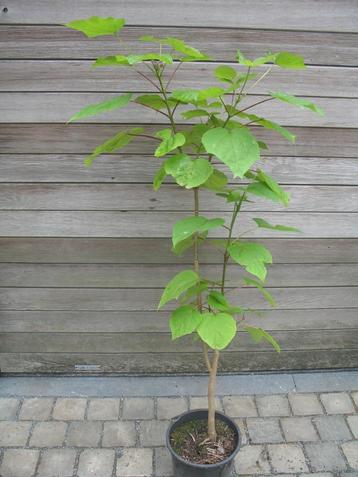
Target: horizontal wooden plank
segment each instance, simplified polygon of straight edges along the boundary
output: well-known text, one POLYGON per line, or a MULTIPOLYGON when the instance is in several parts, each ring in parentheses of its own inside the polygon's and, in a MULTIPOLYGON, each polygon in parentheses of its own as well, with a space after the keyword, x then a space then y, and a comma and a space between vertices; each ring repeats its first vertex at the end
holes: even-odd
MULTIPOLYGON (((64 123, 79 110, 86 106, 113 98, 113 93, 0 93, 0 101, 2 105, 2 114, 0 118, 0 123, 64 123)), ((318 115, 309 110, 297 109, 296 107, 280 101, 272 101, 259 105, 252 110, 255 114, 266 117, 285 126, 358 128, 358 99, 346 98, 320 98, 312 97, 313 101, 325 110, 325 116, 318 115)), ((138 122, 139 117, 142 124, 163 123, 163 115, 132 102, 127 107, 80 121, 87 123, 116 123, 121 124, 138 122)), ((242 104, 244 108, 261 100, 266 97, 253 95, 243 100, 242 104)), ((189 108, 185 107, 177 109, 176 120, 179 124, 184 122, 179 113, 189 108)))
MULTIPOLYGON (((187 265, 176 266, 170 265, 114 265, 94 264, 90 265, 48 264, 0 264, 0 286, 7 287, 64 287, 131 288, 163 288, 175 274, 187 268, 187 265)), ((269 272, 265 284, 270 287, 327 286, 358 286, 358 263, 350 264, 280 264, 274 264, 269 267, 269 272)), ((234 287, 239 286, 243 275, 250 276, 236 265, 229 265, 227 272, 227 287, 234 287)), ((212 280, 217 280, 221 275, 222 265, 202 265, 201 270, 202 275, 212 280)))
MULTIPOLYGON (((50 238, 12 237, 10 238, 0 238, 0 262, 19 263, 68 263, 99 264, 103 263, 116 264, 161 264, 192 263, 192 254, 190 250, 178 257, 171 252, 171 239, 153 239, 133 238, 127 239, 113 238, 50 238)), ((250 239, 254 241, 258 241, 271 250, 275 263, 351 263, 358 262, 358 239, 295 239, 291 238, 277 239, 250 239)), ((221 263, 222 255, 207 242, 200 247, 200 257, 201 263, 221 263)))
MULTIPOLYGON (((26 61, 2 60, 1 65, 0 91, 25 92, 54 92, 79 91, 108 92, 117 93, 119 84, 122 91, 135 92, 153 92, 155 88, 132 68, 99 68, 93 69, 91 61, 58 60, 26 61)), ((267 91, 284 90, 296 95, 357 98, 358 92, 358 69, 354 68, 313 66, 302 70, 295 71, 282 69, 275 67, 268 76, 251 91, 252 94, 267 94, 267 91)), ((185 87, 190 88, 202 88, 218 84, 213 72, 219 63, 184 63, 175 76, 170 85, 171 90, 185 87)), ((175 67, 171 65, 163 76, 168 80, 175 67)), ((147 71, 144 67, 143 72, 147 71)))
MULTIPOLYGON (((151 183, 158 166, 157 162, 153 156, 137 155, 104 155, 89 168, 83 165, 84 155, 67 155, 43 154, 39 155, 27 154, 0 154, 0 166, 1 172, 0 183, 15 182, 43 182, 110 183, 151 183)), ((358 161, 354 158, 322 157, 278 157, 266 156, 256 164, 275 177, 277 181, 283 184, 309 184, 332 185, 358 185, 358 161)), ((221 167, 219 163, 216 167, 221 167)))
MULTIPOLYGON (((168 324, 169 316, 168 312, 143 312, 127 311, 123 312, 65 311, 0 311, 0 332, 22 333, 27 332, 69 333, 74 332, 99 333, 135 333, 139 330, 143 333, 168 332, 169 328, 168 324)), ((330 330, 333 336, 334 330, 345 329, 357 329, 357 309, 306 309, 304 310, 267 310, 261 315, 248 318, 251 323, 270 331, 281 330, 330 330)))
MULTIPOLYGON (((175 353, 200 352, 201 344, 191 336, 186 336, 179 340, 172 341, 169 333, 139 333, 0 333, 0 347, 3 352, 43 352, 50 353, 63 352, 74 353, 79 352, 90 353, 118 353, 119 360, 122 353, 137 353, 141 352, 156 353, 175 353)), ((354 330, 343 330, 293 331, 276 331, 274 335, 283 351, 313 350, 322 349, 328 350, 344 348, 357 349, 358 341, 358 329, 354 330)), ((271 350, 272 346, 268 342, 253 343, 248 334, 240 331, 228 348, 228 352, 239 351, 271 350)))
MULTIPOLYGON (((193 207, 193 195, 187 191, 173 184, 163 185, 159 193, 153 190, 152 184, 24 184, 2 184, 0 191, 0 210, 105 210, 186 211, 191 215, 193 207)), ((315 212, 358 212, 358 186, 286 186, 285 190, 292 196, 288 211, 315 212)), ((203 190, 200 194, 200 211, 232 211, 232 204, 227 204, 226 200, 219 197, 211 191, 203 190)), ((274 203, 252 195, 249 202, 245 204, 244 211, 281 211, 285 209, 281 203, 274 203)))
MULTIPOLYGON (((0 297, 3 310, 23 310, 33 311, 37 310, 72 311, 78 310, 101 311, 149 311, 156 310, 163 289, 109 289, 94 288, 90 289, 22 288, 0 288, 0 297)), ((352 308, 358 307, 358 295, 355 287, 300 287, 298 288, 272 288, 271 290, 277 302, 277 309, 352 308)), ((233 303, 257 309, 269 309, 270 307, 258 291, 251 288, 241 288, 239 298, 236 290, 229 290, 228 297, 233 303)), ((176 306, 171 303, 167 309, 171 309, 176 306)))
MULTIPOLYGON (((94 373, 146 374, 167 373, 181 374, 206 373, 205 365, 201 353, 160 353, 136 353, 121 354, 120 360, 118 354, 70 353, 0 353, 0 368, 3 373, 61 373, 90 374, 77 369, 74 365, 98 365, 98 371, 94 373)), ((285 351, 279 354, 271 351, 239 352, 221 353, 219 368, 220 373, 228 372, 286 370, 350 368, 356 368, 358 364, 358 351, 349 349, 340 350, 312 350, 308 353, 304 351, 285 351)), ((220 396, 220 387, 217 392, 220 396)))
POLYGON ((108 36, 88 39, 81 33, 58 25, 13 25, 0 25, 0 44, 4 45, 0 50, 0 59, 93 59, 99 56, 118 54, 119 51, 124 54, 153 51, 153 44, 138 42, 138 38, 144 35, 152 35, 156 37, 178 37, 202 51, 207 53, 211 58, 223 61, 231 61, 235 58, 238 45, 247 57, 256 57, 264 55, 268 51, 290 51, 302 54, 307 64, 347 66, 358 66, 358 43, 356 34, 336 32, 320 32, 256 29, 239 28, 217 29, 203 27, 199 29, 190 27, 181 28, 171 27, 148 27, 135 26, 125 27, 121 33, 121 43, 119 48, 118 39, 108 36))
MULTIPOLYGON (((183 0, 180 4, 173 0, 167 0, 163 10, 163 2, 159 0, 146 1, 134 0, 119 5, 115 0, 108 0, 100 3, 95 0, 77 0, 75 5, 68 0, 47 1, 33 0, 30 5, 27 0, 13 0, 5 12, 1 7, 0 23, 46 23, 64 23, 77 18, 87 17, 96 14, 100 16, 117 16, 126 18, 128 25, 140 25, 194 26, 201 27, 206 26, 244 28, 259 28, 304 30, 357 32, 358 17, 355 0, 302 0, 299 4, 293 0, 265 0, 264 7, 261 0, 242 0, 238 10, 236 0, 227 0, 224 5, 220 0, 198 1, 183 0)), ((6 6, 3 0, 1 6, 6 6)))
MULTIPOLYGON (((104 124, 74 124, 70 125, 58 124, 19 124, 0 124, 0 147, 3 154, 32 154, 87 153, 113 135, 125 129, 125 126, 104 124)), ((267 155, 274 156, 325 157, 358 157, 358 135, 355 129, 342 128, 338 129, 320 128, 294 128, 290 131, 298 137, 295 146, 280 136, 262 128, 252 128, 258 137, 269 145, 269 151, 267 155)), ((151 139, 139 138, 125 148, 125 154, 153 154, 155 146, 151 139)), ((149 135, 158 129, 148 125, 145 129, 149 135)), ((185 126, 180 129, 185 130, 185 126)))
MULTIPOLYGON (((187 216, 187 213, 171 212, 101 211, 0 211, 0 219, 2 226, 1 233, 3 237, 30 236, 37 237, 41 236, 70 237, 167 237, 171 236, 172 225, 177 221, 187 216)), ((272 223, 297 227, 304 232, 304 238, 358 238, 358 213, 321 213, 281 212, 264 212, 261 217, 272 223)), ((234 234, 250 229, 249 237, 301 237, 302 233, 281 232, 259 228, 252 230, 253 223, 251 219, 258 216, 256 212, 241 212, 240 227, 235 227, 234 234)), ((223 237, 223 232, 218 229, 213 231, 212 236, 223 237)), ((228 222, 232 214, 221 213, 222 217, 228 222)), ((206 217, 215 217, 215 213, 206 213, 206 217)))

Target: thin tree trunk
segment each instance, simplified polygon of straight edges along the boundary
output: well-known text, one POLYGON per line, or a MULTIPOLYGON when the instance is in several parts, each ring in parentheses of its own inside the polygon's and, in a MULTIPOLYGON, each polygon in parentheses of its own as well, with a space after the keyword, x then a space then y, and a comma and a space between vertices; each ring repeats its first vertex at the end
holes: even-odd
POLYGON ((216 433, 215 416, 215 412, 216 382, 218 365, 219 357, 219 351, 214 349, 214 355, 212 360, 209 380, 208 389, 208 433, 209 439, 213 442, 215 442, 217 437, 216 433))

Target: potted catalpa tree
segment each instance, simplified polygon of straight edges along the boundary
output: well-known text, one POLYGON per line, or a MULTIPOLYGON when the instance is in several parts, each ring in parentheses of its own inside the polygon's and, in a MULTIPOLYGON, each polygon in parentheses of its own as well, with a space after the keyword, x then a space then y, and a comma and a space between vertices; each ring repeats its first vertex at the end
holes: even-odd
MULTIPOLYGON (((227 265, 232 262, 239 266, 242 285, 253 287, 274 307, 274 299, 264 287, 268 264, 272 263, 271 253, 264 245, 245 239, 245 231, 238 227, 241 212, 246 204, 258 198, 288 206, 289 196, 274 179, 257 165, 261 149, 267 149, 267 145, 255 137, 254 132, 261 130, 256 126, 269 129, 293 143, 296 137, 278 124, 255 113, 255 106, 272 101, 279 101, 321 114, 321 110, 310 101, 279 91, 271 91, 259 101, 252 103, 249 93, 275 68, 300 69, 305 67, 303 60, 299 55, 287 52, 271 53, 253 60, 247 58, 237 49, 236 67, 221 65, 214 70, 213 85, 202 89, 171 89, 173 78, 184 63, 206 61, 208 56, 178 38, 145 36, 139 41, 153 44, 152 52, 98 57, 93 67, 128 67, 136 71, 152 88, 153 93, 141 95, 122 94, 102 103, 87 106, 71 118, 70 122, 125 107, 131 102, 149 109, 167 120, 168 126, 151 135, 138 127, 122 130, 95 149, 84 161, 88 167, 100 154, 112 153, 124 147, 136 138, 143 136, 152 140, 154 160, 158 162, 158 169, 153 180, 153 189, 158 190, 167 177, 193 196, 193 214, 173 224, 172 233, 173 254, 180 254, 191 247, 193 251, 193 267, 176 274, 165 287, 158 308, 164 308, 169 302, 176 301, 176 308, 171 313, 169 323, 173 340, 192 333, 199 338, 209 376, 208 395, 208 409, 187 412, 172 421, 167 434, 167 444, 172 456, 176 476, 229 476, 240 444, 239 430, 233 420, 215 410, 216 380, 221 350, 227 348, 237 333, 248 333, 255 343, 265 340, 279 353, 280 346, 267 331, 254 325, 247 318, 253 310, 245 308, 245 303, 238 302, 241 296, 227 286, 227 265), (215 280, 204 276, 200 267, 200 248, 212 230, 219 239, 208 241, 222 253, 222 271, 215 280), (200 213, 200 189, 211 191, 231 207, 231 216, 228 221, 221 217, 206 217, 200 213)), ((83 32, 86 36, 117 35, 124 25, 124 19, 92 17, 70 22, 67 27, 83 32)), ((270 223, 262 218, 253 218, 253 226, 273 231, 298 232, 296 228, 270 223)))

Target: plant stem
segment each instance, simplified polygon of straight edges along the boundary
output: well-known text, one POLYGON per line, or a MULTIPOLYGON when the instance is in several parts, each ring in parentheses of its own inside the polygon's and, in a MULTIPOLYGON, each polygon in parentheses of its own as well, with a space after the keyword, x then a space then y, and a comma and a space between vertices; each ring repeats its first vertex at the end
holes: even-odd
POLYGON ((215 407, 216 385, 217 373, 219 358, 219 351, 214 349, 214 354, 213 359, 211 365, 209 381, 208 388, 208 436, 211 441, 215 443, 217 436, 215 422, 215 407))

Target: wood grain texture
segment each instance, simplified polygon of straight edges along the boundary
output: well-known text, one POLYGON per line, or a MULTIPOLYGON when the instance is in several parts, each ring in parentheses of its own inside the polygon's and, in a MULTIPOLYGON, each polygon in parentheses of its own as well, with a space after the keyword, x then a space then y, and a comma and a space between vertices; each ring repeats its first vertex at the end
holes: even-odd
MULTIPOLYGON (((2 105, 2 114, 0 118, 0 123, 66 123, 76 112, 89 105, 112 99, 115 95, 108 93, 0 93, 0 101, 2 105)), ((358 99, 344 98, 323 98, 312 97, 313 102, 325 111, 325 115, 321 116, 309 110, 304 110, 280 101, 271 101, 255 107, 255 114, 268 118, 285 126, 289 126, 349 128, 358 128, 358 99)), ((82 123, 111 123, 121 124, 134 123, 140 118, 142 124, 163 123, 163 115, 132 102, 124 108, 83 120, 82 123)), ((253 95, 242 101, 243 109, 267 97, 253 95)), ((177 109, 176 118, 178 124, 184 123, 179 113, 191 108, 185 107, 177 109)))
POLYGON ((164 10, 162 0, 134 0, 120 4, 115 0, 108 0, 100 3, 95 0, 76 0, 75 9, 72 1, 68 0, 58 0, 54 3, 49 0, 34 0, 30 3, 25 0, 12 0, 11 5, 1 0, 0 22, 6 24, 20 23, 31 24, 65 23, 76 18, 85 18, 92 15, 122 17, 126 18, 128 25, 189 26, 201 27, 205 26, 243 28, 262 28, 280 30, 296 30, 350 32, 357 32, 358 16, 355 0, 302 0, 298 3, 293 0, 265 0, 264 6, 262 0, 241 0, 239 9, 235 0, 227 0, 224 5, 220 0, 213 0, 209 2, 204 0, 183 0, 180 4, 174 0, 166 0, 164 10), (4 6, 8 6, 8 11, 3 11, 4 6))
MULTIPOLYGON (((1 152, 5 154, 61 154, 65 153, 86 154, 103 142, 117 133, 127 128, 123 125, 97 124, 74 124, 70 125, 58 124, 40 124, 18 123, 16 124, 0 124, 0 142, 1 152)), ((261 128, 253 129, 258 138, 266 142, 270 150, 262 155, 312 157, 316 156, 323 157, 358 157, 358 134, 354 128, 309 128, 293 127, 289 130, 298 137, 295 145, 293 145, 279 135, 261 128)), ((152 154, 155 147, 152 140, 143 138, 137 138, 122 151, 126 154, 152 154)), ((148 125, 145 129, 147 133, 151 134, 159 128, 148 125)), ((180 129, 185 130, 184 126, 180 129)))
MULTIPOLYGON (((102 289, 94 288, 90 289, 28 288, 12 288, 2 287, 0 291, 0 298, 3 310, 16 310, 33 311, 37 310, 62 311, 73 311, 78 310, 87 311, 149 311, 156 310, 162 293, 161 289, 112 289, 102 289)), ((276 300, 278 309, 306 309, 339 308, 358 308, 358 300, 357 287, 299 287, 297 288, 274 288, 270 289, 276 300)), ((236 290, 229 290, 228 296, 232 303, 247 307, 258 309, 270 309, 270 307, 256 289, 248 288, 242 288, 238 298, 236 290)), ((168 304, 168 309, 174 309, 175 303, 168 304)))
MULTIPOLYGON (((151 183, 158 166, 157 160, 153 156, 139 155, 104 155, 89 168, 84 166, 83 161, 86 156, 69 154, 58 155, 52 154, 0 154, 0 183, 26 183, 30 182, 69 183, 151 183)), ((358 160, 354 158, 326 157, 292 157, 266 156, 256 164, 282 184, 343 185, 358 185, 358 160)), ((228 173, 227 168, 213 160, 216 167, 228 173)))
MULTIPOLYGON (((54 263, 113 264, 192 264, 192 255, 190 250, 178 257, 171 252, 171 239, 145 238, 99 238, 17 237, 6 238, 2 237, 0 241, 0 262, 19 263, 54 263)), ((277 238, 269 239, 261 238, 249 240, 261 243, 271 250, 275 263, 295 263, 299 264, 320 263, 358 263, 358 239, 311 239, 277 238)), ((200 247, 200 256, 202 263, 221 263, 221 254, 209 242, 200 247)))
MULTIPOLYGON (((0 80, 0 91, 13 92, 64 92, 68 91, 91 92, 108 92, 117 93, 118 90, 137 93, 144 92, 154 92, 154 87, 149 83, 132 68, 92 68, 93 61, 64 61, 54 60, 30 61, 4 60, 0 62, 2 73, 0 80)), ((265 94, 269 91, 282 90, 296 95, 334 97, 357 98, 358 94, 358 68, 312 66, 302 70, 293 71, 274 67, 270 74, 251 91, 252 94, 265 94)), ((204 63, 184 63, 169 86, 171 90, 182 88, 184 84, 189 88, 202 88, 222 84, 214 77, 214 70, 222 63, 204 63)), ((168 80, 175 66, 168 67, 164 77, 168 80)), ((231 66, 242 72, 236 64, 232 62, 231 66)), ((264 72, 267 67, 259 69, 258 73, 264 72)), ((138 68, 146 73, 146 67, 138 68)))
MULTIPOLYGON (((0 264, 0 286, 9 287, 76 287, 119 288, 164 288, 167 282, 177 273, 187 268, 187 265, 176 266, 170 265, 107 265, 103 264, 81 265, 55 264, 0 264)), ((290 264, 274 264, 268 267, 268 272, 266 283, 267 287, 328 286, 358 286, 358 266, 355 262, 351 264, 290 264)), ((236 265, 229 265, 227 273, 227 287, 237 287, 242 285, 242 277, 249 275, 236 265)), ((222 265, 202 265, 201 270, 202 275, 212 280, 217 280, 221 275, 222 265)))
MULTIPOLYGON (((118 311, 84 311, 0 311, 0 332, 22 333, 27 332, 70 333, 74 332, 99 333, 135 333, 139 330, 143 333, 168 333, 169 313, 152 311, 143 312, 129 311, 122 312, 118 311)), ((335 330, 346 329, 356 330, 357 326, 357 309, 334 309, 276 310, 266 310, 262 315, 249 318, 249 322, 270 331, 283 330, 329 330, 334 336, 335 330)))
POLYGON ((248 57, 255 57, 263 55, 268 51, 291 51, 301 54, 304 58, 306 64, 345 66, 358 66, 358 34, 300 31, 238 28, 216 29, 203 26, 199 29, 191 27, 177 27, 125 26, 121 33, 121 43, 109 36, 88 39, 82 33, 57 25, 8 25, 2 24, 0 30, 0 59, 94 59, 101 55, 117 55, 119 51, 125 54, 141 52, 149 52, 153 50, 153 44, 137 42, 142 35, 150 35, 163 38, 169 36, 181 38, 191 45, 208 54, 213 60, 232 61, 235 57, 238 46, 248 57), (72 48, 75 43, 77 48, 72 48))
MULTIPOLYGON (((110 354, 74 353, 69 354, 61 353, 4 353, 0 354, 0 368, 3 373, 49 373, 82 374, 74 366, 80 364, 94 364, 99 366, 99 372, 103 373, 138 374, 153 374, 170 373, 181 374, 206 373, 205 365, 201 353, 124 353, 120 355, 116 353, 110 354)), ((285 351, 279 354, 271 351, 238 352, 222 353, 220 359, 219 373, 226 373, 249 371, 294 370, 355 368, 358 358, 358 351, 354 349, 333 349, 329 350, 291 351, 285 351)), ((85 374, 91 373, 81 372, 85 374)))
MULTIPOLYGON (((153 190, 152 184, 43 184, 3 184, 0 189, 0 210, 102 210, 185 211, 190 215, 192 211, 192 196, 187 191, 173 184, 163 185, 159 193, 153 190)), ((292 196, 287 210, 281 203, 271 202, 256 196, 250 195, 250 202, 245 205, 245 211, 281 211, 286 210, 290 212, 358 212, 358 186, 286 186, 285 190, 292 196), (345 200, 337 201, 338 196, 342 196, 345 200)), ((224 199, 216 196, 210 191, 202 190, 200 194, 200 211, 205 212, 228 212, 232 210, 232 204, 228 204, 224 199)))
MULTIPOLYGON (((0 211, 0 217, 3 237, 29 236, 38 237, 142 237, 170 237, 173 223, 187 216, 184 212, 164 212, 108 211, 0 211)), ((234 234, 250 229, 250 233, 245 236, 250 237, 301 237, 302 233, 282 232, 264 229, 256 229, 252 230, 254 223, 250 220, 258 215, 273 224, 281 224, 295 227, 304 230, 304 238, 358 238, 358 213, 321 213, 281 212, 266 212, 261 214, 242 212, 241 216, 240 225, 235 227, 234 234)), ((212 237, 223 237, 223 232, 218 229, 212 232, 212 237)), ((229 222, 231 214, 223 213, 219 215, 229 222)), ((216 217, 215 212, 206 213, 206 217, 216 217)))

